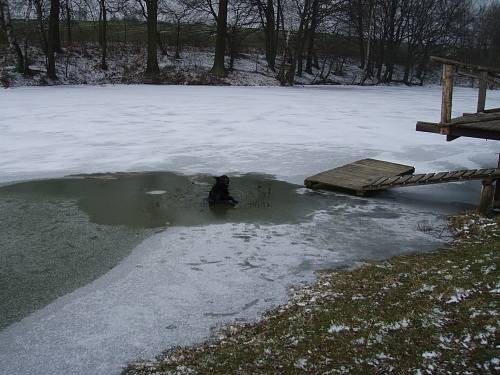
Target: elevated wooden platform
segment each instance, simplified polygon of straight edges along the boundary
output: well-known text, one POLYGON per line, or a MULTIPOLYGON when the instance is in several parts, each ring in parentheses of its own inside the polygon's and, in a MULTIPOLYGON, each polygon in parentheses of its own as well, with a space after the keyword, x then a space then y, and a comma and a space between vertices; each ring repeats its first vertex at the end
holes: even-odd
POLYGON ((384 190, 388 188, 423 185, 461 181, 472 180, 488 180, 492 182, 500 179, 500 168, 469 170, 459 170, 447 172, 420 174, 414 174, 415 167, 372 159, 363 159, 316 175, 306 179, 304 183, 306 187, 314 189, 322 189, 346 192, 361 196, 365 195, 371 192, 384 190))
POLYGON ((441 134, 446 136, 447 141, 452 141, 462 136, 467 137, 495 140, 500 140, 500 108, 485 109, 488 85, 495 85, 500 83, 500 68, 475 65, 457 61, 445 58, 432 56, 432 61, 443 65, 442 85, 441 118, 440 123, 417 122, 416 129, 417 131, 441 134), (466 114, 457 118, 452 118, 452 110, 454 79, 454 75, 461 75, 473 78, 478 80, 478 89, 477 108, 476 113, 466 114))
POLYGON ((485 139, 500 140, 500 108, 488 110, 482 113, 469 114, 453 119, 446 123, 441 123, 417 122, 416 129, 417 131, 434 133, 446 135, 449 142, 461 136, 485 139))

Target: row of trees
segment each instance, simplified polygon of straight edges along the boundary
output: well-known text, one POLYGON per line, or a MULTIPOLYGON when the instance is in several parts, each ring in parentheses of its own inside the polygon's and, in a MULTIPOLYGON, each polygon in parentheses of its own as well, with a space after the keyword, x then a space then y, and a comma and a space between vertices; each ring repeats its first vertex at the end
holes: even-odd
POLYGON ((151 78, 159 74, 158 59, 158 21, 169 21, 176 29, 175 57, 180 58, 180 35, 185 26, 196 22, 215 26, 215 51, 212 73, 219 76, 226 75, 225 55, 229 55, 229 69, 241 50, 248 35, 255 32, 262 36, 263 50, 269 69, 275 72, 283 84, 293 85, 296 76, 317 69, 330 72, 334 64, 339 62, 339 41, 348 46, 342 52, 353 50, 363 71, 360 81, 391 82, 395 80, 395 67, 399 64, 404 66, 403 82, 410 84, 416 78, 423 82, 430 55, 436 53, 449 54, 466 61, 496 64, 500 61, 500 5, 497 0, 482 5, 473 0, 0 0, 0 26, 17 61, 17 69, 25 74, 29 72, 28 40, 14 29, 12 18, 37 21, 41 43, 47 58, 47 76, 56 80, 55 60, 56 54, 62 52, 61 43, 62 22, 66 30, 66 40, 72 40, 72 23, 76 20, 92 20, 98 22, 102 69, 107 69, 107 52, 108 46, 107 27, 109 18, 122 19, 133 16, 144 19, 147 31, 147 61, 145 71, 151 78))

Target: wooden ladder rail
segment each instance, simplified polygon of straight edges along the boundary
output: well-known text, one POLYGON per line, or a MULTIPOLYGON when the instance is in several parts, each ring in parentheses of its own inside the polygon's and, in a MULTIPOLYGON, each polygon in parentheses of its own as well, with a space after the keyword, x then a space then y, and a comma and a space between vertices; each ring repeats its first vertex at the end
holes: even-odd
POLYGON ((478 97, 477 102, 477 113, 485 113, 486 97, 488 83, 498 83, 500 75, 500 69, 491 67, 487 67, 462 63, 457 61, 439 57, 433 56, 430 58, 434 62, 443 64, 442 82, 443 80, 442 89, 441 122, 441 124, 447 124, 451 122, 452 114, 453 91, 455 71, 460 74, 479 79, 478 97), (467 70, 467 73, 460 73, 460 69, 467 70))

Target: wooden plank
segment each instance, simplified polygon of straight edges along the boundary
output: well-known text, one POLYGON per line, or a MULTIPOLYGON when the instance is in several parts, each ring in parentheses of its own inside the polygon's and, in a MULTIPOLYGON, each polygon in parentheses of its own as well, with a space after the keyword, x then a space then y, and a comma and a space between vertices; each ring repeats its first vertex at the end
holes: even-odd
POLYGON ((358 194, 363 193, 363 186, 370 184, 377 180, 383 181, 389 178, 397 177, 404 174, 410 174, 414 172, 414 167, 405 165, 382 161, 374 159, 363 159, 331 170, 319 173, 305 179, 304 184, 308 187, 320 187, 327 188, 331 190, 346 190, 358 194))
POLYGON ((462 178, 464 178, 464 179, 472 176, 477 171, 475 170, 469 170, 471 171, 467 171, 464 175, 463 173, 462 178))
POLYGON ((381 184, 383 186, 390 185, 400 178, 400 176, 395 176, 391 177, 385 181, 381 184))
POLYGON ((416 131, 432 133, 440 134, 440 130, 441 128, 440 124, 418 121, 416 125, 416 131))
POLYGON ((404 184, 414 176, 412 175, 408 175, 404 176, 401 176, 399 182, 398 180, 398 184, 404 184))
POLYGON ((496 140, 500 140, 500 130, 496 127, 492 129, 482 129, 478 127, 466 127, 459 126, 450 128, 450 136, 457 137, 465 136, 466 137, 485 139, 496 140))
POLYGON ((460 170, 462 171, 458 171, 453 175, 453 179, 461 179, 461 177, 468 171, 466 170, 460 170))
POLYGON ((492 120, 480 122, 472 123, 466 123, 457 125, 452 128, 463 129, 481 130, 484 131, 496 131, 500 132, 500 119, 496 120, 492 120))
POLYGON ((452 65, 445 64, 443 67, 443 74, 442 81, 443 79, 442 95, 441 118, 441 123, 447 123, 451 121, 452 109, 453 85, 453 74, 454 70, 452 65))
POLYGON ((376 186, 380 185, 385 181, 391 177, 383 177, 381 178, 380 178, 376 180, 372 183, 371 184, 371 185, 376 186))
POLYGON ((436 173, 431 179, 433 181, 439 181, 442 177, 446 176, 448 172, 438 172, 440 173, 436 173))
POLYGON ((480 76, 479 84, 478 97, 477 112, 484 112, 485 109, 486 99, 487 84, 488 78, 488 72, 481 72, 480 76))
POLYGON ((477 114, 470 116, 465 116, 457 119, 453 119, 451 123, 444 126, 440 124, 424 122, 417 122, 416 129, 418 131, 447 135, 447 140, 453 140, 461 136, 495 140, 500 140, 500 113, 497 112, 489 114, 477 114))
POLYGON ((435 174, 436 173, 427 173, 429 174, 425 174, 425 175, 421 180, 420 178, 419 182, 422 183, 432 178, 435 174))
POLYGON ((459 171, 445 172, 414 175, 408 179, 405 177, 399 177, 390 183, 390 179, 382 186, 378 186, 368 185, 363 188, 366 190, 376 190, 387 189, 393 187, 399 187, 414 186, 434 184, 472 180, 482 180, 487 179, 494 180, 496 175, 500 178, 500 169, 493 169, 493 175, 490 169, 483 169, 481 170, 463 170, 459 171), (441 178, 435 178, 439 176, 441 178))
POLYGON ((498 112, 495 112, 491 113, 477 113, 469 115, 458 117, 451 120, 451 124, 457 125, 460 124, 466 124, 480 122, 495 120, 500 120, 500 113, 498 112))
POLYGON ((491 108, 493 109, 488 109, 483 112, 487 113, 498 113, 500 112, 500 108, 491 108))
POLYGON ((372 168, 376 168, 378 170, 383 170, 394 174, 409 173, 407 172, 413 173, 414 167, 406 165, 395 163, 377 160, 367 158, 369 159, 364 159, 357 161, 352 164, 357 165, 365 165, 372 168))
POLYGON ((500 74, 500 68, 470 64, 465 63, 455 60, 439 57, 435 56, 431 56, 431 61, 438 63, 455 66, 461 68, 467 69, 475 71, 480 71, 478 72, 484 71, 493 73, 500 74))
POLYGON ((417 182, 424 177, 425 177, 425 174, 417 174, 419 175, 414 175, 411 179, 407 181, 407 184, 413 184, 417 182))

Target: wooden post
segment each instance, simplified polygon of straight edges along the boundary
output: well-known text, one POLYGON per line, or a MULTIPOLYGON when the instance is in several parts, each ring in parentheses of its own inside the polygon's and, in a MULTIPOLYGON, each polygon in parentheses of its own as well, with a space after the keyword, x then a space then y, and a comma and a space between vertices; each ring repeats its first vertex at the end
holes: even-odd
POLYGON ((492 209, 493 203, 493 197, 494 191, 493 180, 490 178, 482 181, 482 187, 479 206, 478 210, 481 214, 486 215, 490 214, 492 209))
POLYGON ((486 100, 487 82, 488 76, 488 72, 481 72, 479 80, 479 90, 478 95, 477 112, 480 113, 480 112, 484 112, 485 108, 486 100))
POLYGON ((448 123, 451 121, 452 109, 453 85, 454 75, 454 68, 452 65, 444 64, 443 67, 443 81, 442 98, 441 119, 441 123, 448 123))
MULTIPOLYGON (((495 182, 495 191, 493 201, 493 208, 498 209, 500 209, 500 179, 497 179, 495 182)), ((497 166, 500 170, 500 153, 499 155, 498 166, 497 166)))

